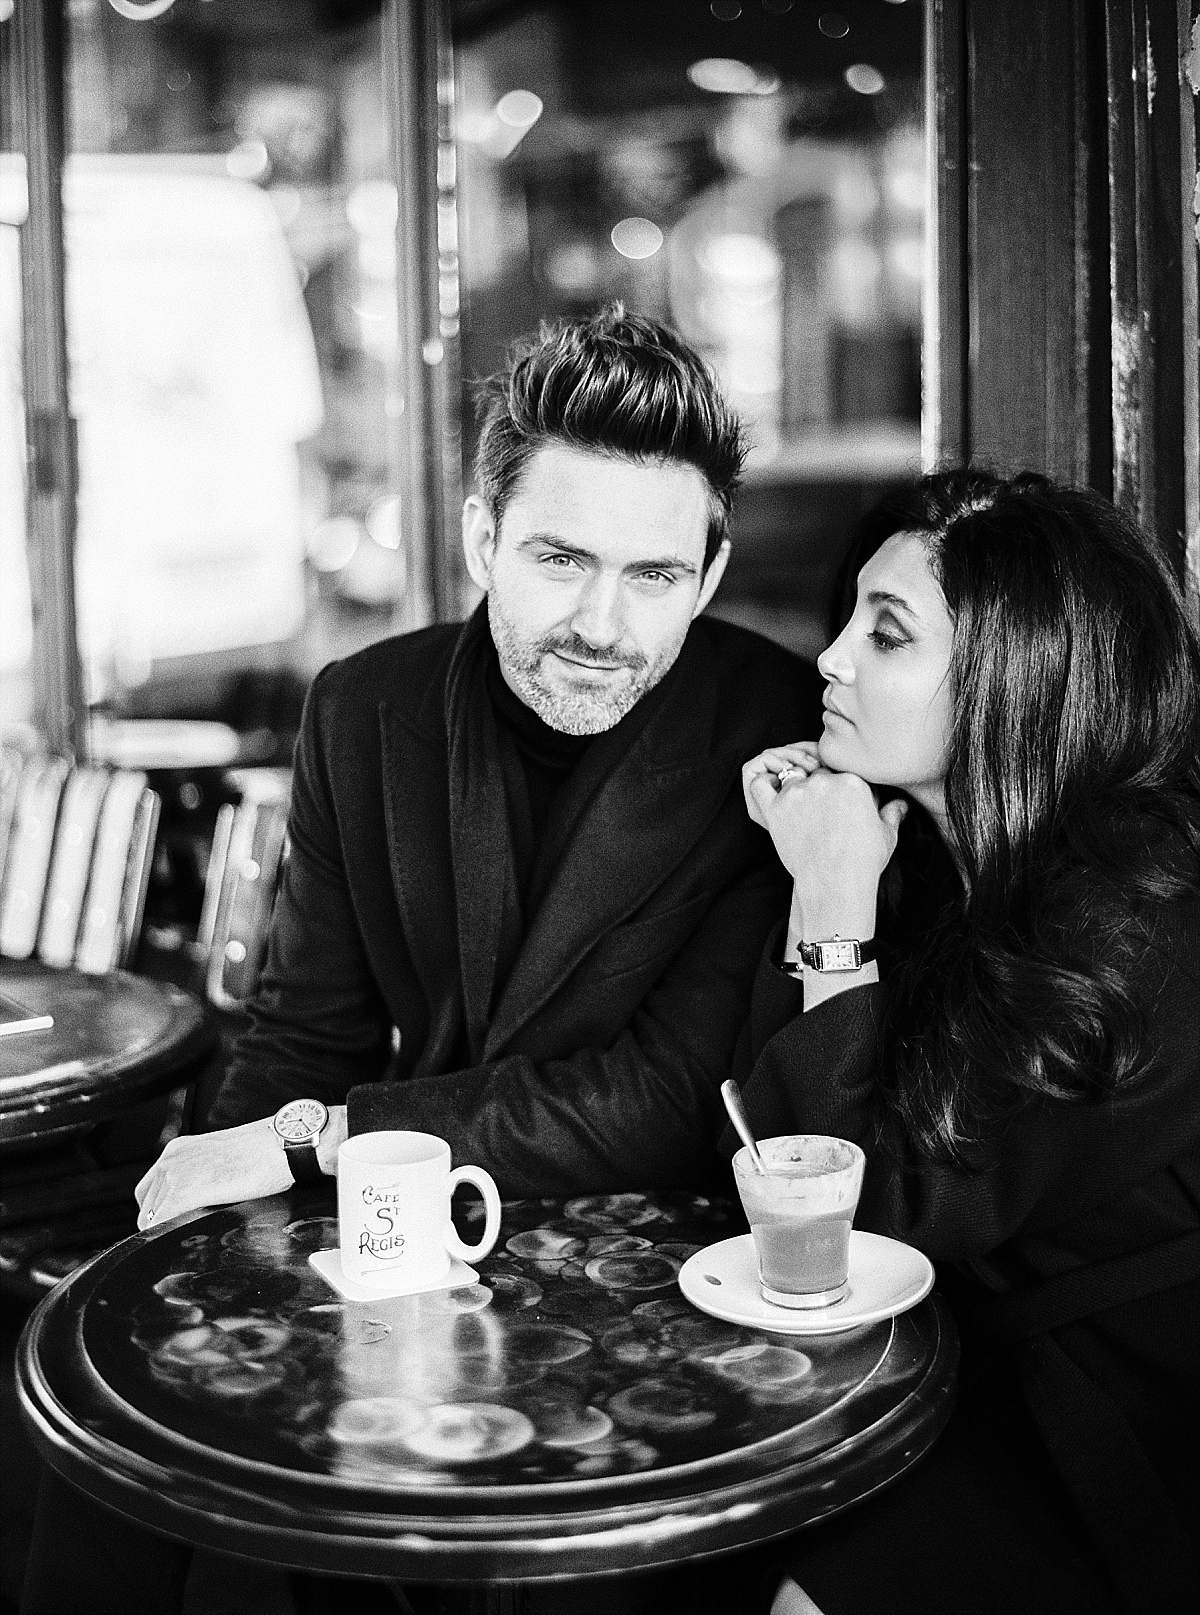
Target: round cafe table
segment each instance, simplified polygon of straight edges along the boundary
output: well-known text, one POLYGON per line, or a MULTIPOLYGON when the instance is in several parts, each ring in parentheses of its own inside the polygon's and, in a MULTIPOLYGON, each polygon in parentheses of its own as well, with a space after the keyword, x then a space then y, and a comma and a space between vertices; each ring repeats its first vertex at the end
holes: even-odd
POLYGON ((172 1082, 205 1051, 213 1038, 198 1000, 176 986, 116 971, 101 976, 6 961, 0 976, 0 991, 33 1011, 53 1015, 53 1027, 0 1037, 0 1150, 11 1151, 68 1139, 121 1112, 135 1101, 172 1082))
POLYGON ((28 1321, 16 1366, 22 1408, 42 1457, 68 1482, 139 1523, 195 1544, 309 1571, 413 1581, 493 1584, 646 1570, 763 1541, 836 1513, 897 1478, 930 1447, 950 1413, 958 1344, 946 1310, 935 1296, 898 1317, 832 1336, 798 1337, 724 1323, 691 1306, 675 1278, 690 1253, 745 1227, 726 1202, 685 1193, 627 1194, 507 1203, 499 1240, 474 1286, 359 1304, 341 1299, 308 1264, 308 1253, 337 1244, 332 1193, 324 1186, 189 1216, 107 1250, 51 1293, 28 1321))

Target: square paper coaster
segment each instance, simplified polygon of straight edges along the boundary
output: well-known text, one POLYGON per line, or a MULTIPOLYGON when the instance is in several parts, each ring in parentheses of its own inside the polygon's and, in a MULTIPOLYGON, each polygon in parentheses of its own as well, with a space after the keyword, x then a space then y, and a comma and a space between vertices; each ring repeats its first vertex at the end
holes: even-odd
POLYGON ((340 1249, 335 1249, 310 1253, 309 1262, 324 1279, 344 1298, 358 1302, 370 1302, 393 1297, 457 1288, 478 1282, 479 1274, 468 1264, 452 1256, 450 1272, 440 1279, 416 1285, 398 1284, 391 1286, 366 1285, 348 1276, 343 1272, 340 1249))

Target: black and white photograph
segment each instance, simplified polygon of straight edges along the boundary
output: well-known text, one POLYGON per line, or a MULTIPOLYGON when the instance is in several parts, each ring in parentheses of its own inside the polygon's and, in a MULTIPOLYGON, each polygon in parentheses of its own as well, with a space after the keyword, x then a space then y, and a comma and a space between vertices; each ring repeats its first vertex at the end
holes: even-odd
POLYGON ((1196 1615, 1200 1581, 1200 0, 0 0, 0 1615, 1196 1615))

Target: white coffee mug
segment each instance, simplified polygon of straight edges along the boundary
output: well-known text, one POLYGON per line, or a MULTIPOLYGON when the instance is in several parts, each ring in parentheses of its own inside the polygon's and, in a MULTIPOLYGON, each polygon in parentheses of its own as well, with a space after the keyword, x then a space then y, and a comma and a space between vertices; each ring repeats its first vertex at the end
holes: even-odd
POLYGON ((337 1176, 340 1250, 343 1272, 349 1278, 384 1289, 417 1288, 435 1283, 449 1274, 452 1256, 470 1264, 482 1259, 494 1245, 500 1228, 501 1208, 497 1185, 483 1168, 467 1165, 451 1170, 451 1152, 447 1141, 428 1133, 395 1130, 364 1133, 347 1139, 339 1148, 337 1176), (450 1214, 451 1193, 459 1182, 471 1182, 481 1191, 486 1211, 485 1228, 478 1244, 466 1245, 455 1231, 450 1214))

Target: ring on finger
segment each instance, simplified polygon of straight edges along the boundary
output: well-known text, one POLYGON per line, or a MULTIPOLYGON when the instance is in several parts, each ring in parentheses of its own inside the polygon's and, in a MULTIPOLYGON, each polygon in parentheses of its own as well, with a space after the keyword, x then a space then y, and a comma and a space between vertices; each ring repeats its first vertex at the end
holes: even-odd
POLYGON ((776 782, 777 788, 782 786, 789 777, 802 771, 798 766, 789 764, 779 771, 776 777, 776 782))

